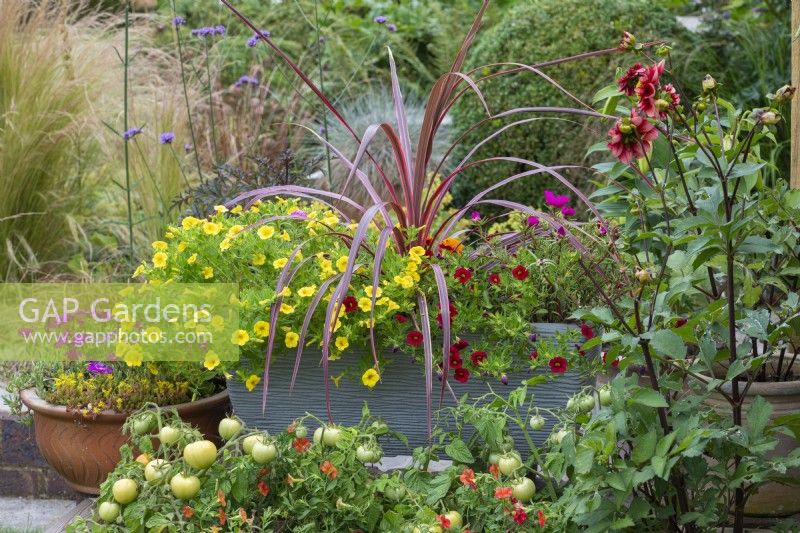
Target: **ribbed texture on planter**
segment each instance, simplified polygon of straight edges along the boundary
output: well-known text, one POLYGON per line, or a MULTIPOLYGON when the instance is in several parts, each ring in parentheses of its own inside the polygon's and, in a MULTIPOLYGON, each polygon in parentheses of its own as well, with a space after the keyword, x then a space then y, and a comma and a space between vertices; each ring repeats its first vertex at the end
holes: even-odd
MULTIPOLYGON (((22 402, 33 412, 36 442, 45 459, 65 480, 76 491, 89 494, 99 494, 99 486, 116 466, 120 459, 119 448, 129 440, 120 431, 126 419, 126 415, 104 410, 94 419, 87 419, 63 406, 53 405, 40 398, 34 389, 28 389, 21 392, 22 402)), ((207 436, 218 440, 217 427, 229 407, 227 390, 209 397, 188 403, 164 407, 177 410, 182 420, 196 427, 207 436)))
MULTIPOLYGON (((404 433, 408 438, 410 448, 426 445, 427 439, 425 379, 422 366, 413 362, 409 355, 399 352, 386 355, 390 363, 382 367, 383 379, 372 391, 361 385, 360 376, 352 370, 339 381, 338 387, 331 383, 331 401, 334 423, 353 426, 359 422, 364 401, 368 403, 371 414, 385 418, 391 429, 404 433)), ((272 359, 266 415, 262 414, 262 401, 263 382, 250 393, 241 381, 228 381, 228 389, 235 414, 249 425, 275 433, 282 431, 296 418, 308 412, 325 421, 325 393, 320 351, 305 351, 303 357, 294 390, 289 394, 289 385, 295 360, 294 353, 280 352, 272 359)), ((585 384, 581 376, 573 372, 566 372, 555 380, 533 388, 537 405, 544 408, 563 407, 570 396, 585 384)), ((509 382, 506 387, 496 380, 487 382, 473 375, 467 384, 461 384, 450 378, 449 383, 458 398, 467 393, 474 399, 490 391, 489 386, 497 393, 510 392, 535 373, 509 374, 509 382)), ((349 365, 362 354, 349 352, 341 360, 329 362, 329 375, 335 377, 344 373, 349 365)), ((534 330, 542 339, 575 326, 564 324, 533 324, 534 330)), ((393 440, 382 443, 386 455, 402 455, 410 453, 401 443, 393 440)), ((546 439, 554 421, 545 415, 548 420, 544 430, 531 433, 538 444, 546 439)), ((434 377, 434 410, 439 407, 440 382, 434 377)), ((453 407, 455 403, 450 392, 445 392, 443 407, 453 407)), ((511 431, 516 441, 520 446, 524 440, 520 431, 511 431)), ((599 347, 588 352, 587 357, 599 356, 599 347)), ((538 371, 549 375, 550 371, 546 366, 538 371)), ((466 335, 465 340, 472 341, 478 337, 466 335)), ((255 369, 254 373, 261 374, 262 369, 255 369)), ((468 356, 469 348, 461 356, 468 356)))

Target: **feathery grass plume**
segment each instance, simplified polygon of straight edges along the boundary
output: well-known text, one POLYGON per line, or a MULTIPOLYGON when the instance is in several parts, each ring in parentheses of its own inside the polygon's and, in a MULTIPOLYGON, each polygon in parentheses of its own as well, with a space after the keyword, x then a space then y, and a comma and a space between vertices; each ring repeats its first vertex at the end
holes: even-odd
POLYGON ((36 272, 54 269, 74 246, 69 239, 52 237, 69 235, 67 216, 79 210, 91 184, 82 179, 86 168, 91 165, 98 153, 94 136, 100 128, 95 107, 109 88, 115 75, 108 67, 115 59, 102 19, 90 16, 79 18, 62 3, 9 1, 0 3, 0 183, 3 191, 0 199, 0 276, 6 280, 25 279, 36 272))

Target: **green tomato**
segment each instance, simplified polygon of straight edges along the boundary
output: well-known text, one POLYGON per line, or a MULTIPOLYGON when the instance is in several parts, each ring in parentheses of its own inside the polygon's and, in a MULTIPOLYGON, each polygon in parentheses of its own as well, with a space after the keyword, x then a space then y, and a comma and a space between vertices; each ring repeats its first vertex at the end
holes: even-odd
POLYGON ((308 432, 307 428, 304 426, 300 425, 295 428, 295 436, 298 438, 304 438, 307 436, 308 432))
POLYGON ((514 472, 521 467, 521 462, 518 456, 512 453, 507 453, 501 457, 498 463, 498 467, 499 471, 505 475, 510 475, 514 472))
POLYGON ((514 440, 511 436, 506 436, 504 439, 503 443, 501 446, 502 451, 505 452, 509 452, 513 450, 515 445, 514 440))
POLYGON ((252 453, 252 450, 255 444, 259 442, 266 442, 266 435, 262 434, 253 434, 249 435, 243 439, 242 444, 243 451, 248 455, 252 453))
POLYGON ((599 390, 598 395, 601 406, 607 407, 611 405, 613 401, 613 397, 610 388, 604 387, 599 390))
POLYGON ((381 421, 374 421, 370 426, 373 432, 378 435, 382 435, 388 432, 389 430, 388 426, 385 422, 381 421))
POLYGON ((536 491, 535 483, 529 478, 525 477, 514 481, 512 484, 512 493, 513 497, 524 503, 529 501, 532 498, 536 491))
POLYGON ((460 530, 463 524, 463 519, 461 514, 457 511, 453 510, 454 511, 449 511, 444 515, 450 522, 450 528, 447 529, 456 531, 460 530))
POLYGON ((120 513, 120 507, 118 503, 106 501, 101 503, 98 507, 98 514, 101 519, 107 522, 112 522, 116 520, 120 513))
POLYGON ((323 426, 318 428, 315 431, 313 439, 315 444, 319 444, 321 442, 325 445, 333 447, 339 442, 340 436, 340 430, 334 426, 323 426))
POLYGON ((381 450, 373 446, 359 445, 356 451, 356 456, 359 461, 363 463, 373 463, 377 462, 381 459, 382 455, 381 450))
POLYGON ((278 452, 277 448, 274 443, 268 443, 261 441, 255 443, 252 449, 251 454, 255 462, 259 464, 266 464, 274 460, 278 452))
POLYGON ((163 459, 154 459, 145 466, 144 473, 145 479, 150 482, 156 482, 161 480, 169 471, 172 466, 163 459))
POLYGON ((201 470, 209 467, 215 462, 217 455, 217 449, 213 442, 206 440, 193 442, 187 445, 183 451, 183 457, 187 464, 192 467, 201 470))
POLYGON ((138 484, 133 479, 127 478, 123 478, 116 481, 112 486, 112 497, 120 504, 125 505, 134 501, 138 495, 138 484))
POLYGON ((145 435, 150 434, 154 424, 154 419, 151 413, 145 413, 136 420, 133 425, 133 433, 136 435, 145 435))
POLYGON ((580 411, 587 414, 591 412, 595 406, 595 400, 591 395, 587 395, 580 398, 579 403, 579 407, 580 411))
POLYGON ((563 440, 569 433, 566 429, 561 429, 551 435, 553 442, 560 445, 563 440))
POLYGON ((227 441, 231 439, 237 435, 243 427, 242 422, 235 418, 224 418, 219 422, 218 431, 221 438, 227 441))
POLYGON ((177 442, 181 438, 182 432, 178 429, 174 427, 166 425, 162 427, 158 434, 158 437, 162 444, 167 445, 171 445, 177 442))
POLYGON ((201 487, 200 479, 196 476, 188 476, 183 473, 179 473, 172 477, 170 481, 170 489, 175 497, 182 500, 189 500, 196 496, 201 487))
POLYGON ((567 401, 566 408, 569 411, 573 411, 577 410, 578 405, 578 401, 576 397, 572 397, 567 401))
POLYGON ((530 420, 530 427, 534 430, 540 430, 544 428, 545 424, 545 418, 540 415, 533 415, 530 420))
POLYGON ((400 501, 405 494, 406 490, 403 485, 387 485, 384 489, 384 494, 388 500, 395 501, 400 501))
POLYGON ((323 427, 320 427, 315 430, 313 437, 313 440, 314 444, 320 444, 322 441, 323 427))
POLYGON ((499 463, 501 456, 501 454, 497 452, 493 452, 489 454, 488 459, 488 463, 491 464, 497 465, 499 463))

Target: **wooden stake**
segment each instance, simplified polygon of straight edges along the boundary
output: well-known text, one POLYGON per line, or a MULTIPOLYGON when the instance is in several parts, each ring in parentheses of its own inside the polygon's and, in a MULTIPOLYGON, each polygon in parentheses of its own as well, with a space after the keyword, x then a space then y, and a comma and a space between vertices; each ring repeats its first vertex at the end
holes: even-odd
MULTIPOLYGON (((792 101, 791 122, 791 164, 790 168, 791 184, 792 188, 800 188, 800 95, 796 94, 792 101)), ((800 87, 800 40, 796 34, 800 29, 800 0, 792 0, 792 20, 791 24, 792 42, 792 85, 796 87, 800 87)))

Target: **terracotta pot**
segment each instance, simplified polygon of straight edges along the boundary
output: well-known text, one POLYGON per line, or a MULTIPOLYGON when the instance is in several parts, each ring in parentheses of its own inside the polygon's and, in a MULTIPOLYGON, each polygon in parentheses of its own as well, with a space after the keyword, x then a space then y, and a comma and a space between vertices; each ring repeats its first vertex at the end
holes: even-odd
MULTIPOLYGON (((762 487, 748 499, 745 508, 745 514, 754 517, 784 517, 800 513, 800 486, 769 483, 762 487)), ((761 396, 771 404, 773 408, 770 421, 782 416, 800 412, 800 381, 788 382, 754 382, 749 388, 742 407, 744 422, 746 422, 746 414, 752 402, 757 396, 761 396)), ((768 455, 772 457, 786 456, 799 446, 798 441, 792 437, 781 433, 777 435, 777 447, 768 455)), ((730 412, 730 404, 723 396, 714 393, 705 402, 719 412, 730 412)), ((787 471, 787 476, 800 477, 800 468, 787 471)), ((730 382, 723 386, 724 393, 731 394, 730 382)))
MULTIPOLYGON (((128 415, 107 411, 102 412, 94 419, 87 419, 63 406, 50 404, 39 397, 34 389, 27 389, 21 392, 21 400, 33 413, 35 435, 38 448, 47 462, 78 492, 95 495, 99 494, 99 487, 120 460, 119 448, 128 441, 128 437, 122 434, 121 429, 128 415)), ((199 428, 207 437, 218 441, 217 426, 229 409, 229 399, 227 389, 210 397, 187 403, 164 407, 176 410, 183 420, 199 428)))

